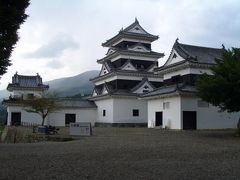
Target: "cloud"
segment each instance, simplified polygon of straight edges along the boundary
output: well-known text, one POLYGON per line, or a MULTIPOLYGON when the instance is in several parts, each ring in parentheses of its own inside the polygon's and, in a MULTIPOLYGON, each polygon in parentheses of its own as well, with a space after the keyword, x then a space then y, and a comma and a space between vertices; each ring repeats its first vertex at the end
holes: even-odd
POLYGON ((46 66, 53 69, 59 69, 63 67, 63 64, 58 60, 50 60, 47 64, 46 66))
POLYGON ((46 44, 44 44, 36 50, 34 52, 28 53, 23 56, 26 58, 55 58, 61 56, 64 52, 65 50, 72 49, 76 49, 79 47, 78 43, 76 43, 72 37, 67 35, 61 34, 59 34, 52 39, 46 44))

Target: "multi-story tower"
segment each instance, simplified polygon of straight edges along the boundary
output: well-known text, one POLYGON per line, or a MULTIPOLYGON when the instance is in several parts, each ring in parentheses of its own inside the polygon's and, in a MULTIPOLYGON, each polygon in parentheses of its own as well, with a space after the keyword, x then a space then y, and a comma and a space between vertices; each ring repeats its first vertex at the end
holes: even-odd
POLYGON ((121 30, 118 34, 101 45, 109 48, 104 58, 97 60, 98 64, 102 64, 102 68, 98 77, 91 80, 95 85, 92 96, 90 99, 95 101, 95 102, 98 107, 96 126, 101 125, 111 125, 115 126, 128 125, 138 125, 147 123, 147 102, 138 99, 138 95, 151 91, 156 88, 161 86, 162 82, 162 76, 153 73, 154 68, 158 67, 158 59, 164 56, 164 54, 152 51, 151 46, 152 42, 158 39, 158 36, 147 33, 141 26, 136 18, 135 22, 126 28, 121 30))

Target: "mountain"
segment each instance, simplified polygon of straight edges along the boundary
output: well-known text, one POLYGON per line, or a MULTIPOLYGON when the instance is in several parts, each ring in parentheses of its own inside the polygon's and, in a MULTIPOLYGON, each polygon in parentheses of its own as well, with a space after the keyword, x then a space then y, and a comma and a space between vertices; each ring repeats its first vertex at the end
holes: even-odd
POLYGON ((10 94, 7 90, 3 89, 4 90, 0 90, 0 102, 1 100, 1 99, 8 98, 10 94))
POLYGON ((57 79, 50 81, 45 82, 45 84, 49 84, 49 91, 52 92, 56 92, 59 96, 64 97, 69 96, 73 96, 81 94, 89 94, 92 92, 94 84, 88 80, 95 77, 99 75, 99 71, 95 70, 91 70, 93 71, 87 71, 78 75, 71 77, 57 79))
MULTIPOLYGON (((78 96, 82 94, 89 94, 92 92, 94 84, 88 80, 97 76, 98 76, 99 72, 98 70, 93 70, 91 71, 87 71, 78 75, 71 77, 62 78, 49 81, 43 83, 50 85, 48 86, 50 87, 49 90, 51 92, 56 92, 60 97, 73 96, 78 96)), ((0 100, 4 98, 8 98, 9 94, 7 90, 0 90, 0 100)))

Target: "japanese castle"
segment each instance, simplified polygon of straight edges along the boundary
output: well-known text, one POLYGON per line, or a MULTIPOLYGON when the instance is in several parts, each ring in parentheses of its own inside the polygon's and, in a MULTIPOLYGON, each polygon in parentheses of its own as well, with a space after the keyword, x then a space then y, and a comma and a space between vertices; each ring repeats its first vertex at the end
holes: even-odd
POLYGON ((158 67, 158 59, 165 55, 151 50, 151 44, 152 42, 158 39, 158 37, 147 32, 141 27, 137 19, 136 19, 134 23, 122 30, 115 36, 103 43, 102 46, 108 48, 106 56, 96 61, 102 65, 102 68, 98 77, 91 80, 95 85, 92 98, 98 107, 97 114, 96 125, 113 125, 120 126, 126 123, 134 125, 146 124, 147 114, 147 102, 139 99, 139 95, 152 91, 162 85, 162 76, 154 73, 154 68, 158 67))
MULTIPOLYGON (((104 42, 102 46, 108 48, 106 56, 96 61, 102 66, 99 76, 90 80, 95 84, 91 97, 87 100, 61 100, 63 107, 60 111, 52 113, 48 116, 47 124, 58 126, 64 126, 72 122, 90 122, 95 126, 123 127, 128 126, 145 126, 151 128, 157 127, 173 129, 210 129, 235 128, 240 114, 236 113, 219 112, 219 109, 204 101, 196 96, 195 82, 199 75, 206 73, 210 75, 212 74, 210 67, 215 64, 215 58, 221 59, 222 49, 189 45, 181 43, 176 39, 166 63, 159 68, 157 61, 165 55, 152 50, 151 43, 157 40, 158 36, 148 33, 139 23, 137 19, 133 23, 124 29, 121 29, 118 34, 104 42)), ((39 75, 32 77, 33 83, 29 84, 30 78, 24 76, 14 75, 13 79, 13 83, 8 86, 8 90, 12 92, 16 97, 5 101, 8 112, 8 125, 14 124, 12 122, 31 123, 39 124, 40 121, 36 114, 25 112, 21 104, 16 103, 17 98, 41 96, 42 92, 49 88, 47 85, 43 85, 39 75), (17 83, 17 78, 24 79, 25 83, 17 83)))

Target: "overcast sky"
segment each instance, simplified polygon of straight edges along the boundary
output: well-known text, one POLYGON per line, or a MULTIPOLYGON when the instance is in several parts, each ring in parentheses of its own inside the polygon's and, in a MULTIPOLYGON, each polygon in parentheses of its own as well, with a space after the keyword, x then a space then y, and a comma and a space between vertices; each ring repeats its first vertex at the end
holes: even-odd
POLYGON ((16 71, 20 74, 27 75, 34 75, 38 72, 45 81, 63 77, 76 75, 88 70, 100 70, 101 67, 95 61, 103 57, 108 50, 100 45, 113 36, 117 34, 119 30, 133 23, 136 17, 143 28, 152 34, 159 35, 160 39, 153 43, 152 50, 165 53, 165 57, 159 60, 160 64, 163 64, 169 55, 172 46, 177 36, 181 43, 220 48, 223 43, 227 47, 240 47, 240 0, 133 0, 31 0, 31 4, 27 10, 28 18, 19 31, 20 39, 11 57, 13 65, 9 69, 0 81, 0 89, 5 89, 12 76, 16 71))

